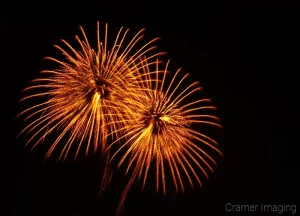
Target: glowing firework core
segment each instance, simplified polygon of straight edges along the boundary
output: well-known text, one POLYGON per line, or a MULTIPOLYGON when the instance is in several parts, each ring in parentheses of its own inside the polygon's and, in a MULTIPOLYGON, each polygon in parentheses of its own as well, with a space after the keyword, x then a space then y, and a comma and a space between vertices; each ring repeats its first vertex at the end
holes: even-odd
POLYGON ((163 113, 155 112, 157 111, 151 111, 153 112, 148 112, 144 115, 145 117, 144 121, 145 127, 151 127, 153 133, 157 134, 162 130, 165 123, 166 123, 163 118, 163 113))
POLYGON ((99 93, 101 98, 106 98, 108 97, 110 92, 110 88, 108 82, 104 79, 98 78, 94 80, 90 80, 90 82, 94 88, 95 88, 97 93, 99 93))

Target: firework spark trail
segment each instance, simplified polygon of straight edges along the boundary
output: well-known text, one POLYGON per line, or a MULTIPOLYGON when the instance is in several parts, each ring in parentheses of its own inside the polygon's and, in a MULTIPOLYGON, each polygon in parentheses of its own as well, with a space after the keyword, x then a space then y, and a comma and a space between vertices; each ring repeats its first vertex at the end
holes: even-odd
POLYGON ((166 187, 165 172, 166 166, 169 168, 176 191, 179 189, 184 193, 184 187, 182 178, 185 176, 192 187, 194 183, 192 176, 201 187, 202 183, 193 165, 198 168, 207 179, 208 177, 207 169, 213 172, 212 164, 216 166, 216 162, 201 146, 196 144, 196 142, 210 148, 221 156, 223 156, 221 152, 217 147, 218 145, 216 141, 204 134, 196 131, 191 128, 191 124, 201 124, 222 127, 219 123, 219 119, 216 116, 195 112, 200 111, 215 110, 216 107, 206 104, 212 101, 208 99, 202 99, 184 104, 184 100, 192 94, 202 89, 197 86, 198 82, 194 82, 182 91, 178 90, 189 74, 184 75, 178 82, 176 82, 180 69, 176 72, 171 81, 170 85, 165 85, 168 63, 163 71, 158 70, 159 62, 156 63, 156 69, 152 73, 144 60, 145 65, 139 72, 140 81, 138 86, 135 87, 140 94, 133 93, 136 97, 130 97, 127 106, 129 107, 127 115, 128 120, 120 130, 124 130, 126 132, 111 144, 109 148, 120 139, 126 138, 126 142, 114 153, 111 160, 125 148, 125 153, 121 155, 118 168, 124 163, 125 159, 130 160, 125 173, 127 174, 132 167, 132 173, 129 181, 122 193, 120 202, 116 214, 120 214, 125 199, 133 183, 136 178, 142 178, 142 187, 144 188, 150 166, 154 163, 156 170, 156 189, 158 193, 161 184, 164 195, 166 192, 166 187))
MULTIPOLYGON (((157 47, 152 45, 158 38, 152 40, 138 48, 137 44, 142 40, 144 28, 140 31, 131 39, 127 45, 124 42, 129 29, 124 32, 122 27, 118 33, 111 49, 108 46, 108 26, 106 23, 104 41, 100 40, 100 30, 98 21, 97 26, 97 50, 92 49, 85 33, 82 27, 80 27, 83 38, 83 40, 76 36, 76 39, 82 50, 77 50, 64 40, 61 40, 68 50, 56 45, 55 46, 64 56, 66 60, 58 60, 51 57, 45 58, 58 64, 61 68, 53 70, 45 70, 40 73, 41 77, 32 81, 32 86, 23 90, 29 94, 19 101, 24 101, 30 99, 41 99, 43 101, 30 107, 19 114, 18 116, 26 115, 25 121, 29 121, 28 125, 22 130, 20 134, 30 135, 26 145, 33 143, 32 149, 45 140, 49 134, 56 132, 58 135, 46 154, 45 159, 49 158, 53 152, 61 142, 64 137, 67 139, 63 146, 58 160, 65 160, 70 153, 71 147, 78 143, 74 159, 78 157, 79 150, 85 145, 86 156, 91 148, 96 152, 99 148, 103 154, 107 146, 107 134, 110 133, 113 139, 118 138, 121 134, 115 131, 125 123, 120 110, 126 110, 123 100, 132 88, 131 85, 137 85, 138 82, 135 77, 136 72, 144 62, 139 62, 137 67, 135 61, 144 55, 149 54, 146 60, 150 60, 155 57, 164 54, 157 52, 151 55, 149 53, 157 47)), ((111 173, 108 167, 108 158, 104 158, 104 166, 107 173, 111 173)), ((111 179, 104 174, 104 181, 111 179)), ((109 153, 102 156, 109 157, 109 153)), ((107 185, 103 181, 101 185, 107 185)))

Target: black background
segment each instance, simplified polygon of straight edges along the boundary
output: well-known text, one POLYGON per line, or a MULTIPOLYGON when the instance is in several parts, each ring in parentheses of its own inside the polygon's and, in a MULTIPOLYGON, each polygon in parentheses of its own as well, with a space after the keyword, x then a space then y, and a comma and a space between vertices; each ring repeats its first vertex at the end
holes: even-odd
MULTIPOLYGON (((172 3, 125 4, 121 5, 117 2, 108 4, 102 2, 94 5, 77 4, 77 9, 63 8, 59 5, 38 7, 41 13, 28 13, 14 15, 4 18, 4 29, 8 29, 10 57, 11 62, 8 73, 13 76, 13 88, 9 87, 13 95, 13 117, 23 108, 16 103, 21 97, 21 91, 47 64, 42 58, 46 56, 62 57, 53 47, 62 38, 74 44, 74 35, 79 33, 79 25, 82 25, 91 41, 96 41, 96 20, 103 24, 108 21, 110 34, 115 35, 122 25, 134 32, 146 27, 146 41, 159 36, 158 48, 163 51, 167 51, 171 62, 171 69, 182 67, 185 72, 191 72, 193 78, 198 80, 205 89, 205 94, 213 99, 214 104, 218 107, 224 129, 218 139, 225 158, 220 161, 216 171, 202 189, 197 188, 175 196, 172 191, 165 197, 152 191, 150 187, 143 194, 138 184, 130 192, 125 204, 124 215, 220 215, 229 214, 225 208, 226 203, 241 204, 295 204, 297 169, 295 148, 299 143, 297 138, 299 126, 297 114, 299 59, 298 10, 276 7, 239 7, 232 5, 211 5, 172 3)), ((13 210, 13 215, 109 215, 113 214, 125 181, 121 174, 117 174, 103 199, 96 199, 101 178, 99 167, 101 162, 96 155, 73 162, 57 163, 54 158, 44 163, 43 158, 44 148, 29 153, 29 149, 24 149, 25 140, 19 139, 13 142, 16 147, 13 164, 16 175, 16 197, 13 210)), ((23 128, 22 121, 14 120, 14 136, 23 128)))

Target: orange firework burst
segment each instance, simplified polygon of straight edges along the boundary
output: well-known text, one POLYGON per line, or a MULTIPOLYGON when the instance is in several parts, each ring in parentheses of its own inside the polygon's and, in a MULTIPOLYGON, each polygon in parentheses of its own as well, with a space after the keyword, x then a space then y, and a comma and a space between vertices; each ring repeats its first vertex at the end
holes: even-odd
MULTIPOLYGON (((127 109, 123 104, 123 98, 129 93, 130 85, 136 85, 137 80, 135 74, 137 69, 135 61, 155 48, 152 44, 157 38, 144 45, 135 52, 133 50, 138 42, 142 39, 144 29, 138 32, 129 43, 125 46, 123 42, 127 34, 129 29, 123 32, 121 28, 111 49, 108 48, 107 41, 107 30, 108 26, 106 23, 104 41, 100 41, 99 23, 97 23, 97 50, 92 49, 85 34, 84 30, 80 27, 83 37, 82 41, 77 35, 76 38, 82 50, 78 51, 63 39, 62 41, 70 51, 69 52, 59 46, 54 45, 65 56, 67 61, 60 61, 50 57, 45 58, 60 64, 60 69, 42 71, 41 74, 46 76, 33 80, 33 85, 24 90, 34 92, 20 100, 41 98, 45 100, 23 111, 20 115, 27 114, 25 120, 31 120, 31 122, 23 129, 21 133, 31 134, 31 136, 26 144, 34 142, 32 149, 38 144, 42 142, 46 136, 55 131, 59 131, 58 136, 47 152, 46 159, 50 156, 64 136, 68 138, 62 149, 59 159, 65 159, 69 152, 75 140, 78 144, 75 155, 75 159, 83 143, 86 143, 86 155, 92 144, 95 152, 100 145, 103 152, 106 147, 107 134, 110 133, 118 137, 119 133, 114 133, 123 123, 123 118, 120 110, 127 109)), ((150 59, 162 53, 157 53, 147 58, 150 59)), ((140 67, 142 62, 137 65, 140 67)))
POLYGON ((212 165, 216 165, 216 162, 203 147, 206 146, 213 150, 222 156, 222 153, 218 150, 216 141, 208 136, 191 128, 192 124, 200 124, 216 126, 221 128, 219 122, 219 118, 213 115, 203 113, 203 111, 215 110, 217 108, 207 104, 212 101, 208 99, 202 99, 191 102, 183 103, 190 95, 202 89, 197 86, 198 82, 195 82, 183 89, 179 89, 188 74, 177 80, 180 69, 176 72, 168 86, 166 83, 167 71, 169 60, 164 71, 158 71, 159 62, 157 61, 155 70, 150 73, 149 65, 145 64, 139 75, 141 81, 138 87, 135 87, 139 93, 130 98, 131 102, 126 106, 130 107, 127 114, 128 122, 124 124, 122 130, 126 131, 124 135, 118 139, 126 138, 125 144, 120 147, 112 157, 112 159, 125 148, 125 153, 121 155, 118 167, 128 158, 129 162, 126 172, 127 174, 131 166, 133 170, 129 182, 123 192, 118 211, 119 211, 134 180, 142 177, 144 188, 150 166, 152 163, 156 168, 156 188, 158 192, 160 184, 165 195, 166 189, 165 172, 167 167, 170 171, 177 192, 179 187, 183 193, 184 190, 183 177, 186 177, 192 187, 194 178, 200 186, 203 186, 195 168, 198 168, 204 176, 208 178, 207 169, 213 172, 212 165))

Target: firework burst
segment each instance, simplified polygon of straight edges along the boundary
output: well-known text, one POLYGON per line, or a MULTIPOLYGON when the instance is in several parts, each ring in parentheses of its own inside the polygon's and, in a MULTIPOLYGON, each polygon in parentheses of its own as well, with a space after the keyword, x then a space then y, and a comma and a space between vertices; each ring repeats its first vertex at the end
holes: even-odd
MULTIPOLYGON (((117 138, 121 134, 117 133, 113 133, 123 124, 123 118, 120 111, 126 109, 123 105, 122 99, 128 94, 131 85, 136 85, 135 70, 137 69, 135 61, 155 48, 152 44, 159 38, 157 38, 149 42, 137 49, 137 43, 143 38, 143 34, 144 29, 138 32, 127 45, 123 44, 129 29, 124 32, 122 27, 117 35, 113 45, 110 50, 107 44, 108 24, 106 24, 104 40, 100 40, 99 21, 97 24, 97 50, 92 49, 82 27, 80 27, 83 38, 83 40, 76 36, 76 39, 81 48, 79 52, 63 39, 62 41, 68 50, 56 45, 54 46, 66 57, 66 61, 62 61, 49 57, 45 58, 56 63, 61 67, 54 70, 46 70, 41 72, 41 77, 32 81, 33 85, 23 90, 30 93, 21 100, 22 101, 29 99, 42 99, 42 101, 20 113, 19 116, 26 114, 25 121, 30 121, 28 125, 20 132, 31 136, 26 144, 33 142, 32 149, 44 140, 46 136, 55 131, 59 133, 56 139, 47 152, 46 159, 50 156, 63 138, 67 136, 67 141, 65 142, 61 151, 59 159, 65 159, 74 143, 78 143, 74 158, 76 158, 84 142, 86 155, 91 147, 95 152, 100 146, 103 153, 107 143, 108 132, 117 138)), ((147 59, 150 59, 163 53, 155 53, 147 59)), ((141 62, 138 67, 143 63, 141 62)))
POLYGON ((124 149, 124 153, 120 155, 119 167, 128 159, 126 174, 132 169, 132 173, 129 182, 123 192, 118 210, 119 212, 130 188, 136 178, 142 178, 142 186, 144 188, 150 166, 154 165, 156 172, 156 191, 161 187, 165 195, 166 193, 166 182, 165 178, 166 168, 170 171, 176 191, 180 188, 183 193, 184 188, 183 178, 187 179, 192 187, 195 181, 202 187, 202 183, 199 174, 197 174, 197 169, 208 179, 208 174, 207 170, 214 171, 213 166, 217 166, 216 162, 204 148, 207 147, 218 153, 222 157, 221 151, 217 148, 218 144, 215 140, 204 134, 195 130, 191 126, 194 124, 198 124, 215 126, 221 128, 219 120, 216 116, 203 113, 206 111, 216 110, 216 107, 209 105, 211 99, 202 99, 185 103, 186 99, 192 94, 202 89, 198 86, 198 82, 195 82, 185 88, 181 88, 183 81, 187 78, 188 73, 178 80, 180 69, 175 73, 169 84, 166 84, 167 71, 169 60, 164 71, 158 70, 159 62, 157 61, 155 70, 152 73, 146 63, 139 73, 140 83, 135 88, 139 93, 130 98, 131 102, 127 104, 128 108, 127 119, 128 119, 121 130, 125 131, 124 135, 118 139, 126 138, 126 142, 113 154, 112 159, 124 149))

